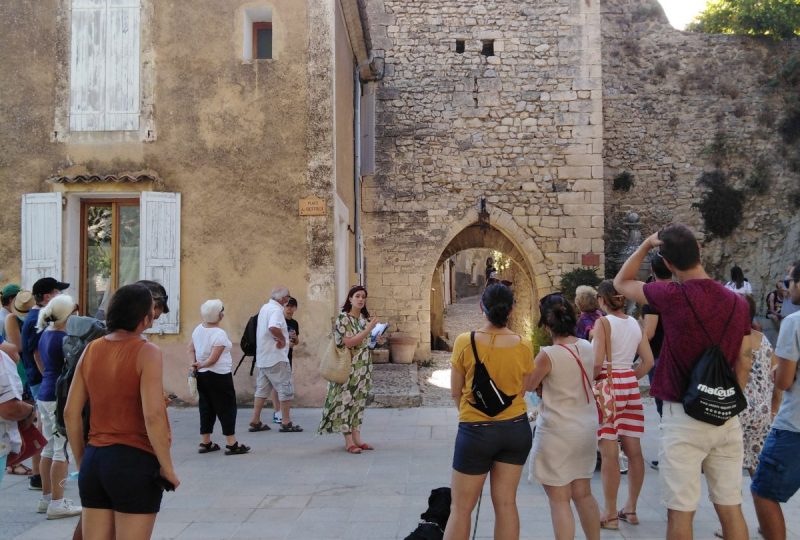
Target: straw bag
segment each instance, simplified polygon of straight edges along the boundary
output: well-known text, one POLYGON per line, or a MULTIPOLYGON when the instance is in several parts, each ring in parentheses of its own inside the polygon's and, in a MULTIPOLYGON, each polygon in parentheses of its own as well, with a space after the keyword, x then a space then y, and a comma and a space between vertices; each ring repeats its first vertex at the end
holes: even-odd
POLYGON ((330 382, 339 384, 343 384, 348 380, 351 368, 352 358, 350 350, 346 347, 337 347, 335 340, 332 336, 321 360, 319 370, 321 376, 330 382))
POLYGON ((616 414, 616 408, 611 364, 612 360, 611 355, 611 333, 610 324, 604 317, 597 321, 602 326, 605 337, 605 356, 606 374, 605 378, 595 381, 593 388, 598 410, 598 419, 600 424, 608 423, 613 421, 616 414))

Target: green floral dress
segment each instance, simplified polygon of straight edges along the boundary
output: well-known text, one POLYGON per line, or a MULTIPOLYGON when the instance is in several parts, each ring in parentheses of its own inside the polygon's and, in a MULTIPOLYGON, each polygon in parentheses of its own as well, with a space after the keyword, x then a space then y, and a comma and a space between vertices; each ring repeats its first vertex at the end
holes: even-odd
MULTIPOLYGON (((360 428, 368 394, 371 387, 371 375, 373 366, 368 345, 370 339, 366 338, 363 342, 350 349, 352 356, 352 363, 349 377, 345 384, 329 383, 326 400, 323 409, 322 420, 317 431, 319 434, 332 433, 349 433, 360 428)), ((345 336, 352 337, 365 329, 369 322, 362 316, 355 318, 342 311, 337 318, 334 325, 333 333, 336 345, 340 347, 344 346, 343 340, 345 336)))

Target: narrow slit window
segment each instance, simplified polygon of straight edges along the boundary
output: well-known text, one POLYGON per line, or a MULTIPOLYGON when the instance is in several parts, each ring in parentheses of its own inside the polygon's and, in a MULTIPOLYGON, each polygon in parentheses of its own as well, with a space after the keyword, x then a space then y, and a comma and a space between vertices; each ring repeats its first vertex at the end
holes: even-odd
POLYGON ((463 39, 457 39, 455 45, 455 52, 459 54, 463 54, 465 51, 465 40, 463 39))
POLYGON ((482 47, 481 54, 484 56, 494 56, 494 40, 490 39, 488 40, 482 40, 482 47))
POLYGON ((254 22, 252 31, 253 37, 253 59, 272 59, 272 22, 254 22))

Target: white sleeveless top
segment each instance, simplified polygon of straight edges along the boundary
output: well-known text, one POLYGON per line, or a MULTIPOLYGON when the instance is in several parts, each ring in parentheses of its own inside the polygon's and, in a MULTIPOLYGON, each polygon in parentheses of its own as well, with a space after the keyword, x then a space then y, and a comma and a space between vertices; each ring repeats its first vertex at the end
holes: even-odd
MULTIPOLYGON (((610 324, 611 336, 611 344, 612 370, 627 370, 631 369, 640 342, 642 337, 642 331, 637 320, 630 316, 626 318, 621 318, 610 314, 605 317, 610 324)), ((595 325, 595 334, 604 330, 599 320, 595 325)), ((593 342, 593 347, 595 351, 599 344, 596 338, 593 342)))

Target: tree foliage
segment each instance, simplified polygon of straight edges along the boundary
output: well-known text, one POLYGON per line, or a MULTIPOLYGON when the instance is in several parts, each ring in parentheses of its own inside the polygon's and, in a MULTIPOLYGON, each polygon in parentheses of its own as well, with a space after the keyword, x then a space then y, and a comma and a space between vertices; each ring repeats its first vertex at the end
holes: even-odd
POLYGON ((687 30, 708 33, 718 33, 759 36, 768 36, 778 40, 789 39, 800 35, 800 0, 708 0, 705 10, 697 16, 695 20, 687 26, 687 30))

